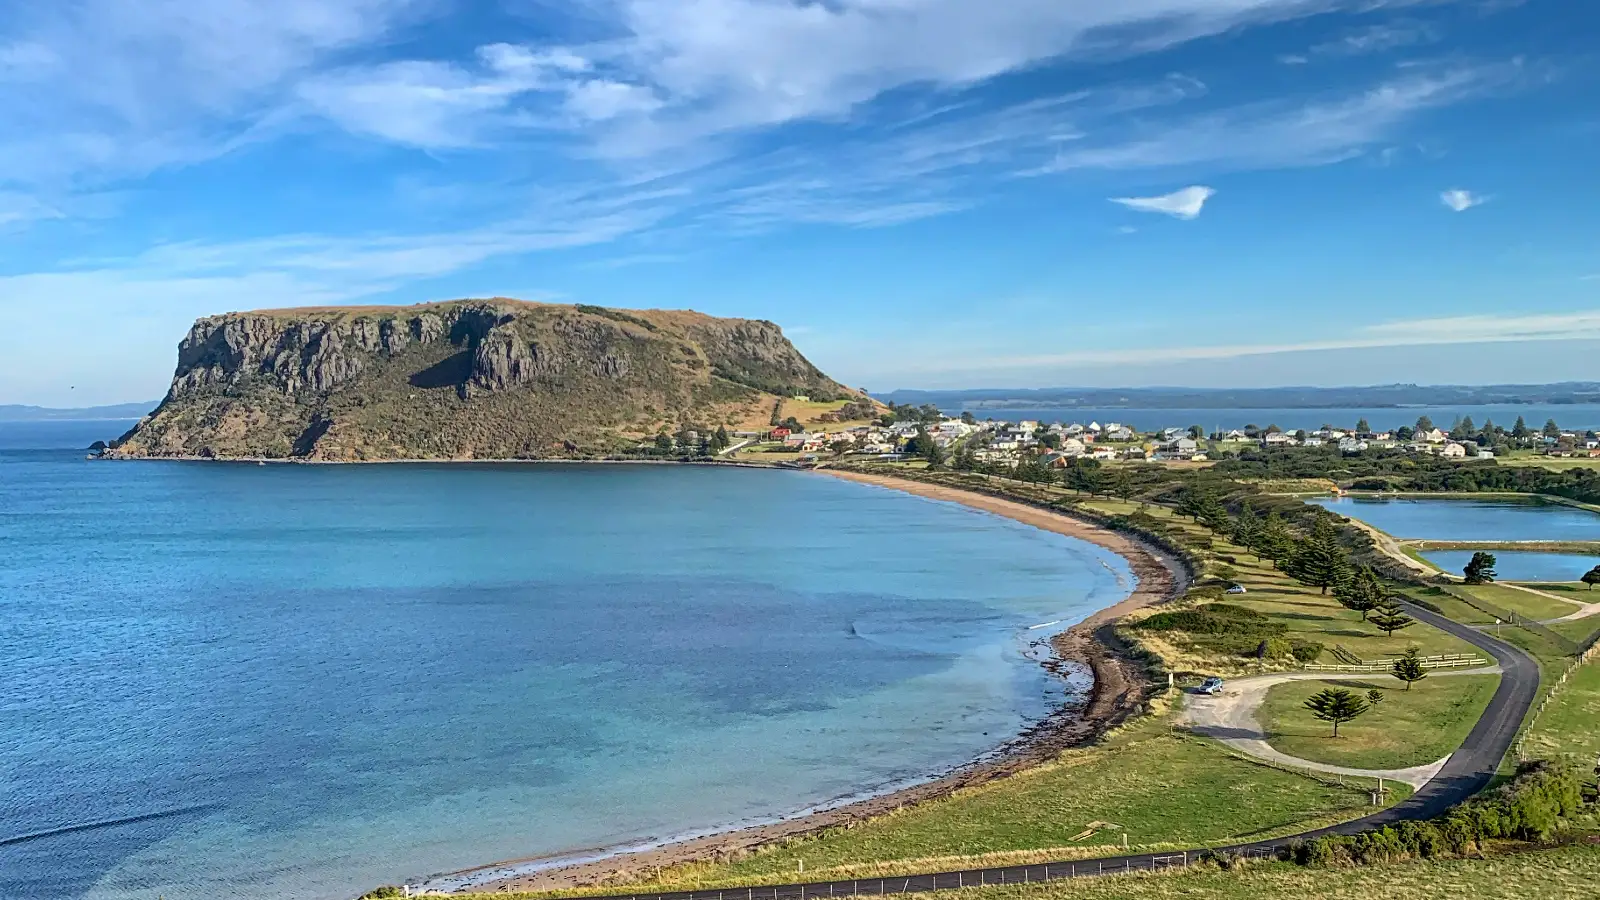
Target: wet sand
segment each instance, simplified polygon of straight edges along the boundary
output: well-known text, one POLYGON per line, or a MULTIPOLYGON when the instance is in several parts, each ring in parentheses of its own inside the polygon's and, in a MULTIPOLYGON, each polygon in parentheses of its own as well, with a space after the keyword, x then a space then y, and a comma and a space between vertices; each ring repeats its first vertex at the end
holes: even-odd
POLYGON ((903 789, 801 816, 630 852, 575 851, 551 857, 510 860, 435 879, 428 886, 436 889, 455 888, 467 883, 472 891, 545 890, 632 881, 673 865, 736 854, 759 846, 879 816, 911 804, 942 797, 960 789, 1006 777, 1053 758, 1063 750, 1088 743, 1143 709, 1149 685, 1143 663, 1122 656, 1112 623, 1128 613, 1181 594, 1188 584, 1185 566, 1165 552, 1138 539, 1065 514, 978 493, 892 477, 823 469, 819 474, 959 504, 1101 546, 1123 557, 1139 581, 1132 593, 1117 604, 1098 611, 1050 640, 1053 656, 1042 663, 1053 672, 1088 668, 1095 682, 1085 702, 1070 703, 982 759, 903 789), (572 863, 551 865, 558 858, 578 859, 572 863))

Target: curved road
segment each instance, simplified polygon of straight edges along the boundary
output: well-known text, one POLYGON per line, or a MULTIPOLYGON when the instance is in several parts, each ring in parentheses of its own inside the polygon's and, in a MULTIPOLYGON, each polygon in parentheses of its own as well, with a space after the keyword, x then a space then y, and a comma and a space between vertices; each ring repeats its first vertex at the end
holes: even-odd
MULTIPOLYGON (((1495 776, 1536 696, 1540 675, 1536 662, 1519 648, 1421 607, 1405 603, 1407 614, 1467 641, 1491 655, 1502 669, 1501 682, 1485 711, 1458 751, 1451 755, 1435 777, 1407 800, 1374 814, 1345 823, 1292 836, 1212 849, 1256 856, 1270 856, 1290 842, 1331 834, 1352 834, 1405 820, 1432 819, 1484 789, 1495 776)), ((1033 864, 907 876, 675 892, 608 895, 587 900, 811 900, 815 898, 922 892, 988 884, 1014 884, 1135 871, 1158 870, 1186 865, 1195 857, 1183 852, 1135 854, 1110 858, 1033 864)))

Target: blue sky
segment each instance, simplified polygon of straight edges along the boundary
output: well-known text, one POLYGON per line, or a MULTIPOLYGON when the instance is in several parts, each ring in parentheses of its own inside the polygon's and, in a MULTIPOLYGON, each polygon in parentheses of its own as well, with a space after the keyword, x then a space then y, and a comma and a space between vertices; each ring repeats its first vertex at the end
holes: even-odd
POLYGON ((155 398, 166 389, 177 341, 194 317, 230 310, 330 303, 400 303, 490 295, 771 318, 832 375, 867 388, 1178 384, 1211 385, 1538 381, 1600 377, 1600 192, 1595 3, 1529 0, 206 0, 8 0, 0 23, 0 402, 76 405, 155 398))

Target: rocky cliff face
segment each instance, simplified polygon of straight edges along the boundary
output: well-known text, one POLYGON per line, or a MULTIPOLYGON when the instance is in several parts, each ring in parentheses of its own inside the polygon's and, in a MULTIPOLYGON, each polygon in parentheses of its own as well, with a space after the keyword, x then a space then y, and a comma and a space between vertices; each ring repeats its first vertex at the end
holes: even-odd
POLYGON ((174 380, 162 405, 115 445, 114 455, 340 459, 561 457, 612 452, 664 428, 728 425, 764 419, 773 396, 800 394, 832 398, 852 393, 823 375, 769 322, 712 318, 691 312, 614 310, 493 300, 452 302, 411 307, 288 310, 230 314, 199 319, 181 343, 174 380))

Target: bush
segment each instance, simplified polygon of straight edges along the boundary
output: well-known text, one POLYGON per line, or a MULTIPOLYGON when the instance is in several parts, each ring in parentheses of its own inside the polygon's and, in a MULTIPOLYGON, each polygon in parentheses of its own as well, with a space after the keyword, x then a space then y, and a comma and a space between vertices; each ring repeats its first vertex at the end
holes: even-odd
POLYGON ((401 887, 390 885, 383 885, 361 896, 360 900, 389 900, 389 898, 400 898, 405 896, 401 887))
POLYGON ((1264 660, 1283 659, 1290 657, 1293 650, 1291 643, 1286 639, 1278 637, 1272 637, 1264 640, 1259 644, 1255 655, 1259 658, 1264 660))
POLYGON ((1262 636, 1278 635, 1286 630, 1286 626, 1273 622, 1254 610, 1222 603, 1211 603, 1193 608, 1160 612, 1137 623, 1133 627, 1154 631, 1182 631, 1197 634, 1238 634, 1262 636))
POLYGON ((1343 863, 1368 864, 1415 858, 1464 855, 1489 839, 1547 840, 1562 820, 1578 812, 1582 805, 1585 775, 1577 765, 1538 762, 1525 766, 1512 781, 1497 790, 1461 804, 1433 822, 1406 822, 1350 836, 1331 835, 1292 845, 1289 854, 1293 861, 1306 866, 1325 866, 1343 863))
POLYGON ((1306 664, 1312 663, 1319 659, 1325 648, 1323 644, 1317 642, 1295 641, 1291 647, 1291 653, 1294 659, 1301 663, 1306 664))

